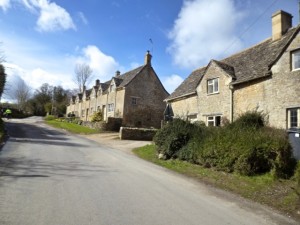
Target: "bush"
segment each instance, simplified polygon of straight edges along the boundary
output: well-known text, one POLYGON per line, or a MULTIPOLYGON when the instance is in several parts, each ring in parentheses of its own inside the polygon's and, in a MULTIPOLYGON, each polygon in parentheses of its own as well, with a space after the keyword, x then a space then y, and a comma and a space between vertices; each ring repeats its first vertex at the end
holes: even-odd
POLYGON ((205 167, 213 167, 219 170, 230 172, 236 172, 243 175, 253 175, 260 174, 272 171, 275 178, 288 178, 292 176, 295 168, 296 162, 292 155, 292 149, 289 143, 287 135, 285 131, 280 129, 265 127, 265 115, 256 111, 245 113, 234 122, 223 127, 206 127, 197 125, 178 119, 171 122, 158 131, 154 138, 154 143, 156 144, 158 153, 164 154, 166 158, 177 158, 199 164, 205 167))
POLYGON ((103 116, 102 111, 98 111, 94 113, 91 119, 91 122, 99 122, 103 120, 103 116))
POLYGON ((168 158, 175 158, 177 157, 176 153, 189 142, 189 141, 197 132, 198 126, 195 125, 183 120, 179 119, 174 119, 173 121, 168 123, 161 129, 155 135, 153 140, 157 147, 157 149, 158 153, 162 153, 163 154, 168 158))
POLYGON ((44 118, 46 121, 55 120, 56 118, 56 117, 52 115, 49 115, 44 118))
POLYGON ((249 111, 242 114, 231 124, 229 124, 229 126, 238 127, 242 129, 245 128, 254 128, 256 129, 261 128, 265 126, 267 122, 266 119, 266 115, 261 112, 255 111, 249 111))

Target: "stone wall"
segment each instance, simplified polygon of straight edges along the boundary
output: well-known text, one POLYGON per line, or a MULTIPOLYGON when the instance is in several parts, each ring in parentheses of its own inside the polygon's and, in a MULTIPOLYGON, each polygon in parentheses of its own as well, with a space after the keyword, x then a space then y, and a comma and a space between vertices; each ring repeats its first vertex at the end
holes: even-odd
POLYGON ((114 131, 118 132, 119 131, 122 124, 122 120, 121 118, 117 118, 109 117, 107 121, 94 122, 86 121, 80 121, 80 125, 85 126, 90 128, 99 130, 104 131, 114 131))
POLYGON ((198 110, 199 114, 197 119, 206 123, 207 125, 207 116, 215 116, 217 115, 230 120, 231 114, 231 91, 229 87, 231 80, 232 82, 232 77, 225 73, 215 62, 211 62, 209 66, 197 89, 198 101, 198 110), (207 89, 207 84, 208 80, 217 78, 219 79, 219 93, 208 94, 207 89))
POLYGON ((121 126, 119 135, 121 140, 139 140, 152 141, 155 134, 156 134, 157 130, 158 129, 154 129, 136 128, 122 127, 121 126))
POLYGON ((189 96, 191 97, 180 99, 182 100, 171 101, 171 104, 174 115, 174 117, 181 118, 187 118, 188 115, 194 114, 198 114, 197 103, 197 98, 196 94, 193 96, 189 96))

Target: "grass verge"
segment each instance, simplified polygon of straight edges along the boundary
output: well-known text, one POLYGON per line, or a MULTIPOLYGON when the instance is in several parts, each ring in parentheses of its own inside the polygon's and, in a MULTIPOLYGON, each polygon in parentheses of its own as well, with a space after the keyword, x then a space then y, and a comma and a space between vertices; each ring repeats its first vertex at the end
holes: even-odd
POLYGON ((99 131, 97 130, 86 127, 76 124, 65 122, 54 120, 45 120, 45 121, 47 124, 57 128, 64 129, 72 133, 79 134, 92 134, 99 133, 99 131))
POLYGON ((206 168, 201 167, 201 166, 178 160, 159 160, 156 155, 155 145, 148 145, 143 147, 132 150, 139 157, 156 164, 177 172, 197 179, 201 181, 214 186, 237 194, 241 196, 269 206, 293 217, 298 220, 300 220, 300 199, 295 190, 297 185, 295 179, 283 180, 282 179, 274 180, 270 173, 254 176, 243 176, 232 173, 227 173, 206 168))

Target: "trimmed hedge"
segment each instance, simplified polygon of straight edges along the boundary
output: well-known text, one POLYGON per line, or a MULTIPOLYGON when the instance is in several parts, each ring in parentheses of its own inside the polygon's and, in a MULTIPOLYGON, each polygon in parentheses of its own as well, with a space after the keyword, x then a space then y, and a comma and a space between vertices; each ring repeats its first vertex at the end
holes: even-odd
POLYGON ((177 158, 201 165, 205 167, 212 167, 218 170, 229 172, 236 172, 240 174, 249 176, 262 173, 271 172, 277 178, 287 178, 292 176, 296 165, 296 161, 292 156, 292 149, 289 143, 287 133, 283 130, 268 127, 264 127, 266 123, 262 114, 257 112, 247 112, 234 122, 223 127, 207 127, 194 124, 178 119, 174 120, 158 131, 154 139, 159 154, 164 154, 166 159, 173 158, 177 158))

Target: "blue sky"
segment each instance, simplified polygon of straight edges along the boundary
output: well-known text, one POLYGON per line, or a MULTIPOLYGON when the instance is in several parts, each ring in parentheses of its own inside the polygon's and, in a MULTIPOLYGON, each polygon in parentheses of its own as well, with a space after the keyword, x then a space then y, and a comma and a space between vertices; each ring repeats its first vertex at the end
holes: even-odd
POLYGON ((104 82, 110 79, 118 69, 123 73, 143 64, 146 51, 150 50, 153 56, 152 65, 165 87, 170 93, 194 70, 208 64, 210 59, 220 59, 265 40, 271 36, 271 15, 280 9, 293 14, 293 26, 297 25, 299 20, 298 11, 298 0, 153 0, 149 1, 141 0, 8 0, 0 0, 0 50, 4 52, 9 82, 8 88, 13 85, 17 78, 21 78, 34 89, 39 88, 44 82, 53 85, 60 85, 66 88, 76 88, 73 78, 74 70, 76 63, 88 63, 93 70, 94 79, 89 86, 93 85, 95 79, 99 79, 104 82))

